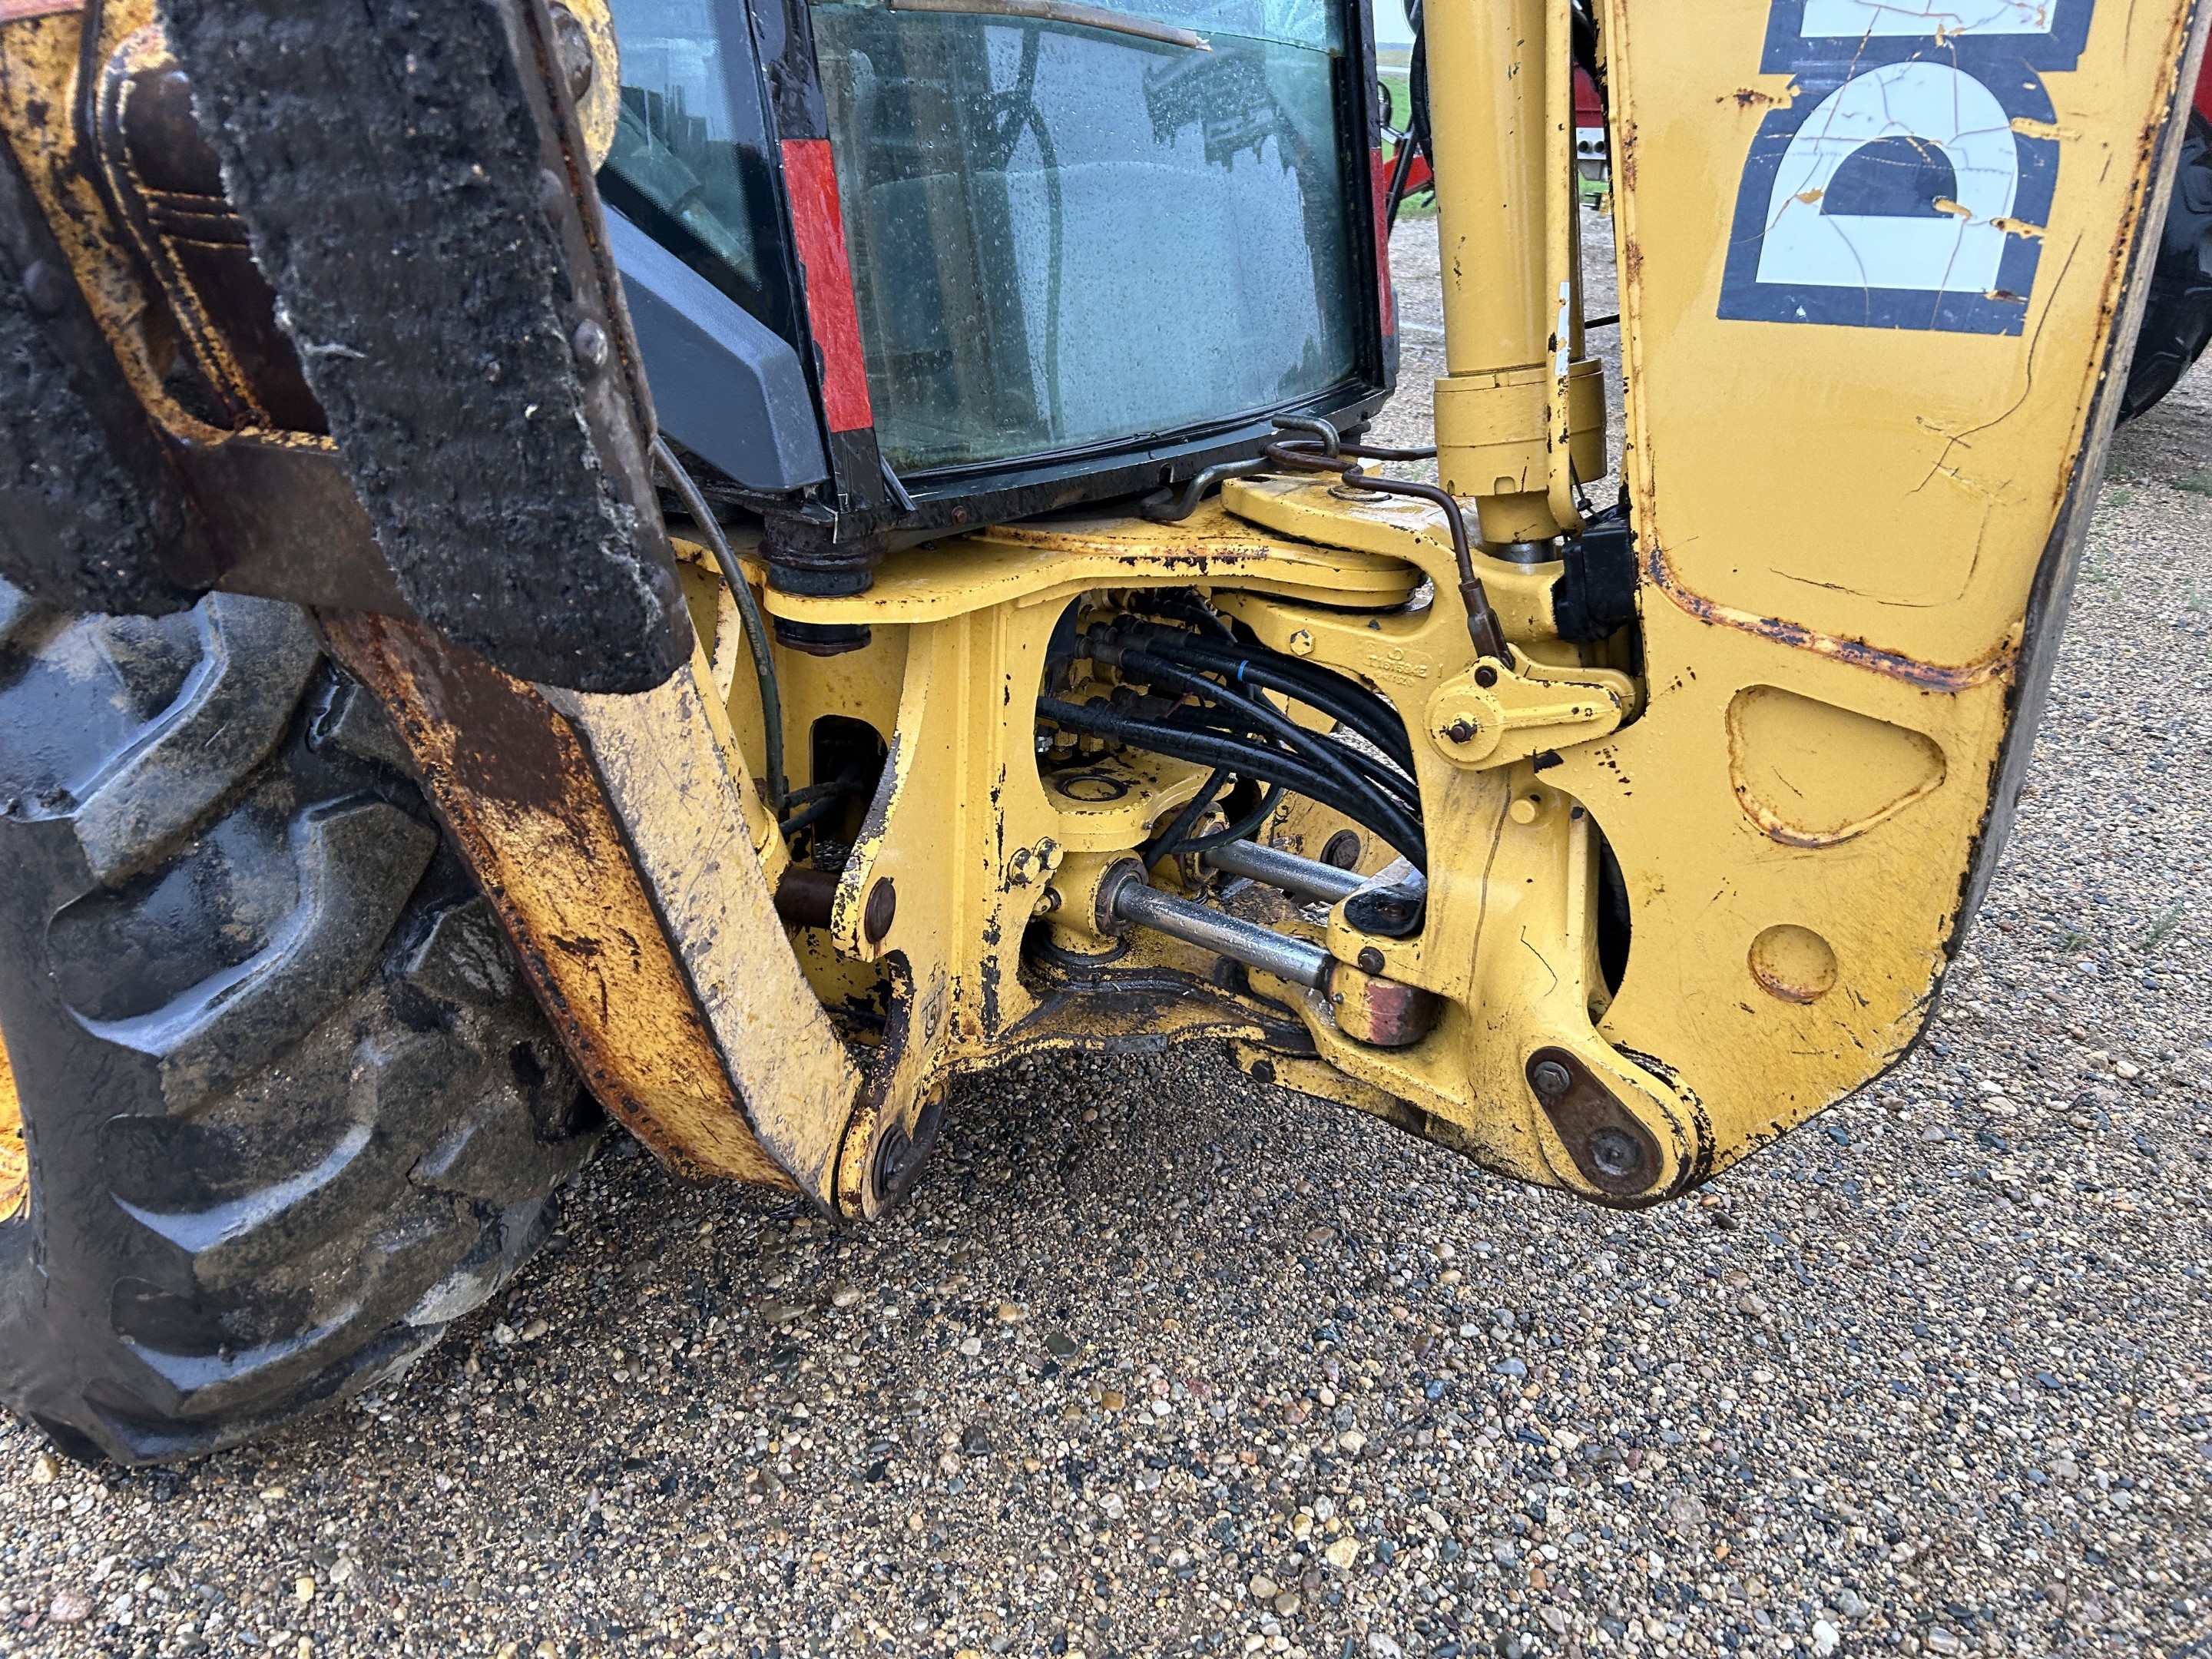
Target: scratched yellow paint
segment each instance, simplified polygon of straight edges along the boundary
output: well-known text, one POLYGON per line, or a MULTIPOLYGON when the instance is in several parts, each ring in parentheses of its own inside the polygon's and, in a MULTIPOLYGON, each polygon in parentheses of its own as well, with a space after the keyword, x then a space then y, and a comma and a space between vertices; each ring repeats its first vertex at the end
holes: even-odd
POLYGON ((28 1205, 29 1174, 20 1097, 12 1066, 3 1043, 0 1043, 0 1224, 19 1217, 28 1205))
MULTIPOLYGON (((2038 74, 2054 110, 2056 185, 2046 222, 2007 240, 2040 249, 2014 336, 1917 326, 1813 325, 1721 315, 1729 258, 1744 240, 1735 214, 1753 145, 1774 112, 1813 105, 1810 121, 1826 121, 1812 76, 1760 71, 1771 6, 1638 1, 1607 7, 1630 413, 1629 459, 1647 559, 1677 605, 1705 602, 1741 627, 1771 618, 1898 659, 1899 672, 1993 681, 2005 678, 2033 582, 2091 435, 2089 421, 2147 189, 2147 160, 2185 55, 2189 5, 2096 3, 2078 64, 2038 74)), ((1832 289, 1839 307, 1884 303, 1832 289)))

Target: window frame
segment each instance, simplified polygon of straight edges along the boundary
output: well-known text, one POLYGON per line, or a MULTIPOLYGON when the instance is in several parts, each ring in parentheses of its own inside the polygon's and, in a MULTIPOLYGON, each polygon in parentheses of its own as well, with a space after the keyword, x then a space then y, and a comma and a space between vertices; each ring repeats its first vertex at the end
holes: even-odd
POLYGON ((1133 437, 892 477, 884 464, 872 424, 833 431, 827 412, 829 381, 866 373, 856 334, 837 325, 841 301, 849 318, 853 282, 839 237, 835 258, 820 257, 825 227, 795 223, 790 171, 796 145, 833 147, 808 0, 712 0, 730 98, 741 96, 748 74, 761 111, 763 141, 753 156, 772 179, 779 222, 760 251, 763 278, 786 283, 788 325, 814 399, 813 414, 830 461, 830 479, 793 497, 763 495, 718 478, 711 495, 802 533, 815 548, 911 542, 938 532, 1100 502, 1188 481, 1209 465, 1254 457, 1275 437, 1277 416, 1320 416, 1348 430, 1364 426, 1395 389, 1400 349, 1387 274, 1381 138, 1382 115, 1370 15, 1362 0, 1337 0, 1346 46, 1334 70, 1339 161, 1354 282, 1364 294, 1351 374, 1320 393, 1179 430, 1170 441, 1133 437), (811 271, 800 259, 810 233, 818 256, 811 271))

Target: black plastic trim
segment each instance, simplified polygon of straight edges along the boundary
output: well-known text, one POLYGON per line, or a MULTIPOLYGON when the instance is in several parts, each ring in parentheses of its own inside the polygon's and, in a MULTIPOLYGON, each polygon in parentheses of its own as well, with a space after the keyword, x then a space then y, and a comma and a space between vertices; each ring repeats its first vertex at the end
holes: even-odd
POLYGON ((799 355, 790 343, 610 206, 605 217, 636 339, 646 366, 661 430, 749 489, 789 492, 826 479, 828 470, 811 391, 799 355))

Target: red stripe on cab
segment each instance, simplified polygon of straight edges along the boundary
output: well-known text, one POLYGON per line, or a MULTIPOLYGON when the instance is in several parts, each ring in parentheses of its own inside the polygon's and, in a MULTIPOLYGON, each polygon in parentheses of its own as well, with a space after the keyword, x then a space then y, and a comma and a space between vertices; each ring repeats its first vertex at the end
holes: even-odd
POLYGON ((1379 295, 1378 299, 1382 331, 1386 337, 1395 334, 1395 295, 1389 265, 1389 228, 1388 220, 1388 197, 1392 168, 1390 159, 1379 146, 1371 151, 1371 169, 1375 240, 1376 251, 1379 295))
POLYGON ((854 294, 842 223, 841 203, 830 143, 827 139, 786 140, 781 145, 799 258, 803 268, 808 317, 821 363, 824 412, 830 432, 843 432, 871 428, 873 422, 854 294))

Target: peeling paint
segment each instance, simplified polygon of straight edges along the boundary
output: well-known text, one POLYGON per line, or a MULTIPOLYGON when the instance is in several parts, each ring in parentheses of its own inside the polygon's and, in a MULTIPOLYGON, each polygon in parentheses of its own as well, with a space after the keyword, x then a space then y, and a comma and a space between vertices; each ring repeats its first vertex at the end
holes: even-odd
POLYGON ((1714 101, 1723 105, 1733 102, 1739 109, 1760 109, 1785 108, 1793 106, 1800 88, 1793 80, 1778 93, 1770 93, 1754 88, 1741 87, 1731 93, 1717 96, 1714 101))
POLYGON ((2016 631, 1995 650, 1976 660, 1961 665, 1932 665, 1857 641, 1826 634, 1786 619, 1760 616, 1719 604, 1696 592, 1681 580, 1662 550, 1654 545, 1644 560, 1646 579, 1685 612, 1707 623, 1743 631, 1911 684, 1943 692, 1963 691, 2008 677, 2017 656, 2016 631))

